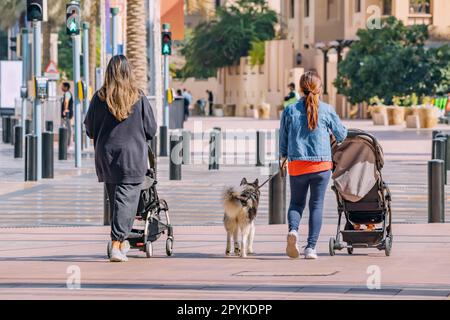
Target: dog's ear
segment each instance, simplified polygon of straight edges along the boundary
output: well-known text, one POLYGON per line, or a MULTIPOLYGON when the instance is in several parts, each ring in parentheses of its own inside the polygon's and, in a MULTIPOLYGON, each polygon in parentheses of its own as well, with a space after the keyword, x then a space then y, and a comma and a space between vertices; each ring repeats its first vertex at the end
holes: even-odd
POLYGON ((254 183, 252 183, 256 186, 259 186, 259 179, 256 179, 254 183))
POLYGON ((240 185, 241 186, 247 185, 248 183, 246 178, 243 178, 240 185))

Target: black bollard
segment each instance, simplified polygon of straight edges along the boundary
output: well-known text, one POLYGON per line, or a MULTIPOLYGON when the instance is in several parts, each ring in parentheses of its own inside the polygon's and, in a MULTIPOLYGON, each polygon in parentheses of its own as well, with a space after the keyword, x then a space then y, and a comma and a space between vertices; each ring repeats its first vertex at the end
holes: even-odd
POLYGON ((444 161, 440 160, 433 160, 428 163, 428 209, 429 223, 445 223, 445 194, 443 174, 444 168, 444 161))
MULTIPOLYGON (((449 134, 440 133, 436 135, 436 139, 441 139, 445 140, 445 160, 446 164, 445 166, 445 170, 450 170, 450 134, 449 134)), ((440 157, 439 159, 441 159, 440 157)))
POLYGON ((6 143, 5 141, 6 137, 6 133, 5 129, 7 120, 6 121, 6 117, 2 117, 2 142, 5 143, 6 143))
POLYGON ((266 134, 265 132, 257 131, 256 136, 256 166, 259 167, 263 167, 265 166, 266 158, 266 134))
POLYGON ((10 130, 10 142, 13 146, 15 143, 15 126, 18 125, 18 119, 13 118, 11 119, 10 130))
POLYGON ((14 158, 22 158, 23 156, 23 150, 22 131, 22 127, 20 126, 15 126, 14 131, 15 129, 14 136, 15 136, 14 141, 15 141, 14 148, 14 158))
POLYGON ((26 136, 25 157, 25 181, 37 181, 37 136, 33 135, 28 135, 26 136))
POLYGON ((163 157, 167 157, 168 155, 168 128, 165 126, 161 126, 160 129, 160 156, 163 157))
POLYGON ((11 117, 4 117, 5 121, 4 121, 2 129, 3 131, 3 142, 7 144, 11 143, 12 138, 11 137, 11 117))
POLYGON ((286 176, 284 172, 280 172, 279 168, 279 164, 277 160, 277 162, 272 162, 270 168, 271 173, 273 176, 269 183, 269 224, 272 225, 282 224, 286 224, 287 213, 286 206, 286 176))
MULTIPOLYGON (((433 148, 434 150, 433 159, 442 160, 444 163, 444 168, 446 167, 447 149, 446 151, 447 144, 447 140, 442 138, 439 138, 439 134, 433 141, 433 148)), ((445 169, 443 172, 444 183, 447 184, 447 174, 445 169)))
POLYGON ((46 121, 45 126, 46 133, 47 132, 53 132, 54 130, 54 128, 53 121, 46 121))
POLYGON ((170 176, 170 180, 174 181, 178 181, 182 180, 182 164, 183 160, 182 153, 182 136, 177 134, 173 134, 175 135, 171 135, 170 142, 170 176))
POLYGON ((53 179, 54 177, 54 155, 53 146, 54 134, 51 132, 46 132, 42 133, 42 178, 47 179, 53 179))
POLYGON ((61 160, 67 160, 68 139, 68 129, 64 127, 60 127, 59 130, 59 146, 58 159, 61 160))
POLYGON ((32 121, 28 119, 26 119, 25 122, 25 127, 26 129, 25 134, 31 134, 32 132, 32 121))
POLYGON ((217 130, 213 130, 210 134, 210 143, 209 164, 209 170, 219 170, 219 156, 220 152, 219 148, 219 142, 221 133, 217 130))
POLYGON ((106 184, 104 184, 104 192, 103 197, 104 203, 103 201, 104 208, 103 212, 104 210, 103 225, 106 226, 110 226, 111 224, 110 204, 110 203, 106 187, 106 184))

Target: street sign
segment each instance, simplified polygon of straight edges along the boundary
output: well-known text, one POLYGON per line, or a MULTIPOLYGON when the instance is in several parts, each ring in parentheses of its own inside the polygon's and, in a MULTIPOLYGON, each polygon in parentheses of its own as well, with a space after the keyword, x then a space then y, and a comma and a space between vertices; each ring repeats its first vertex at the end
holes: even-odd
POLYGON ((50 61, 45 70, 44 75, 48 80, 51 80, 56 81, 60 79, 60 74, 57 65, 54 61, 50 61))

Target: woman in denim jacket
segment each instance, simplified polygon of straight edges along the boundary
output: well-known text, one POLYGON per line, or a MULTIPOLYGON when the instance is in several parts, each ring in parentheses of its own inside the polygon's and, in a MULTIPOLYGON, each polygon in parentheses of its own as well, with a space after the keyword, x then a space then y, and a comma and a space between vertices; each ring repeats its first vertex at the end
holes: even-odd
POLYGON ((331 151, 331 134, 338 142, 342 142, 347 136, 347 130, 343 125, 333 108, 319 100, 322 89, 322 82, 316 72, 307 72, 301 77, 300 84, 301 90, 304 96, 295 104, 289 106, 284 110, 281 121, 280 136, 280 161, 283 165, 283 171, 287 166, 290 178, 291 200, 288 214, 289 226, 286 254, 292 258, 298 258, 300 254, 298 244, 298 230, 306 203, 308 189, 310 189, 310 195, 309 208, 310 212, 309 223, 309 234, 304 254, 306 259, 317 259, 316 247, 322 224, 324 199, 331 175, 332 164, 331 151))

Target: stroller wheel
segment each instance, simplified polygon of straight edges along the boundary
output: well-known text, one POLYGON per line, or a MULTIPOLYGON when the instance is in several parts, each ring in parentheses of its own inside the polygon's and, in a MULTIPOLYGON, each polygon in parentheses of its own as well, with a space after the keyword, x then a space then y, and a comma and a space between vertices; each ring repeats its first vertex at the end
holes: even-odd
POLYGON ((336 242, 334 238, 330 238, 329 243, 329 252, 330 256, 335 256, 335 242, 336 242))
POLYGON ((347 248, 347 251, 349 255, 352 255, 354 251, 354 249, 352 248, 347 248))
POLYGON ((112 243, 110 240, 107 245, 107 254, 108 260, 111 256, 112 247, 112 243))
POLYGON ((174 242, 172 237, 169 237, 166 241, 166 253, 168 257, 169 255, 169 257, 173 255, 173 244, 174 242))
POLYGON ((147 242, 145 245, 145 249, 146 255, 147 258, 151 258, 153 255, 153 247, 151 242, 147 242))
POLYGON ((385 245, 385 252, 386 256, 390 257, 389 256, 391 255, 392 247, 392 236, 388 236, 387 238, 386 236, 385 245))

